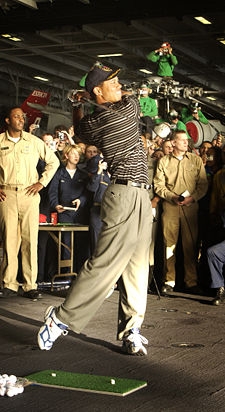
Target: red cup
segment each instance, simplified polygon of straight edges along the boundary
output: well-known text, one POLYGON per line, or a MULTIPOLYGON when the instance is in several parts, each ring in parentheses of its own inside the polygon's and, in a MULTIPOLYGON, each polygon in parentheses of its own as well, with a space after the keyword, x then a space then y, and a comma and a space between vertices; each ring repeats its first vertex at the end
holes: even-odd
POLYGON ((51 213, 51 223, 54 225, 58 224, 57 223, 57 213, 51 213))
POLYGON ((39 223, 45 223, 47 222, 46 218, 47 219, 46 215, 42 214, 39 214, 39 223))

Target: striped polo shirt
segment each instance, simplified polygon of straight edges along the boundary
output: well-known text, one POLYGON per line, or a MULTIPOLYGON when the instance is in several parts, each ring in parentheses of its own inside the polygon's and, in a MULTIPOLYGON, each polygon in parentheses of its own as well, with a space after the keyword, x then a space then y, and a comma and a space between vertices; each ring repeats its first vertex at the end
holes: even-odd
POLYGON ((148 178, 147 158, 143 142, 140 134, 139 127, 140 107, 139 102, 135 96, 131 95, 124 95, 119 102, 112 104, 106 104, 107 110, 98 107, 93 114, 85 116, 80 122, 76 133, 84 143, 91 145, 95 145, 103 154, 105 161, 107 162, 109 171, 111 175, 111 179, 117 179, 128 180, 148 184, 148 178))

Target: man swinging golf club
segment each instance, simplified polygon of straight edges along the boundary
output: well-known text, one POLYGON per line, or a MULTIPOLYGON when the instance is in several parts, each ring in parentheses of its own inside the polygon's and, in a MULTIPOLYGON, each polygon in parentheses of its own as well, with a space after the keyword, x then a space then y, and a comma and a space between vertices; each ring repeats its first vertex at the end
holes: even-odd
POLYGON ((82 97, 92 97, 98 105, 93 113, 83 117, 82 109, 78 106, 74 106, 74 126, 76 133, 84 143, 97 146, 101 151, 108 165, 112 183, 105 192, 101 208, 102 228, 95 251, 92 257, 86 261, 70 289, 64 302, 58 307, 49 307, 45 314, 45 322, 38 334, 38 343, 41 350, 50 350, 57 338, 62 334, 67 334, 69 328, 79 334, 91 319, 104 300, 110 289, 117 283, 119 288, 118 339, 123 342, 121 350, 132 355, 146 355, 147 351, 144 345, 149 342, 140 333, 140 329, 143 322, 146 308, 149 264, 149 249, 151 238, 152 211, 148 193, 148 173, 145 150, 139 130, 139 121, 140 107, 137 98, 122 91, 117 75, 119 71, 100 65, 95 65, 88 74, 85 83, 86 92, 78 92, 75 97, 78 101, 82 101, 82 97))

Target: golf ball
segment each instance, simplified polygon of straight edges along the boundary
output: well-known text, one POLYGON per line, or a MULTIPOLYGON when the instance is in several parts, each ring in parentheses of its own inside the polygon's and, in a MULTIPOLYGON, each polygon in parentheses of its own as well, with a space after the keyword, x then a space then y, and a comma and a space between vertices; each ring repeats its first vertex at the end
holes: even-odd
POLYGON ((4 396, 6 392, 6 388, 4 387, 0 387, 0 396, 4 396))
POLYGON ((11 388, 6 390, 6 394, 8 397, 12 397, 17 394, 17 390, 15 388, 11 388))
POLYGON ((52 373, 51 375, 52 377, 56 377, 56 373, 52 373))
POLYGON ((10 375, 8 378, 8 383, 12 384, 12 385, 16 383, 17 379, 15 375, 10 375))
POLYGON ((115 385, 113 384, 115 384, 115 380, 113 379, 111 379, 111 384, 115 385))

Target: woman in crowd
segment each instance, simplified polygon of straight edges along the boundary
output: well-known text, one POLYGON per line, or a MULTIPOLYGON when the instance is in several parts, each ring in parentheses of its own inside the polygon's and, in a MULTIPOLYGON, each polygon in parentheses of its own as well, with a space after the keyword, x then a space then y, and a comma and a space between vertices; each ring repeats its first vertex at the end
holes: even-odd
MULTIPOLYGON (((73 223, 88 224, 88 194, 86 187, 88 176, 77 167, 79 160, 80 148, 76 145, 66 145, 63 151, 62 160, 64 166, 57 171, 50 184, 49 191, 50 207, 58 212, 58 223, 73 223)), ((88 234, 80 232, 75 235, 75 271, 79 271, 80 268, 89 255, 89 243, 87 238, 88 234)), ((67 245, 70 246, 70 232, 64 232, 62 241, 67 245)), ((69 253, 67 249, 63 247, 62 255, 63 259, 69 259, 69 253)))

